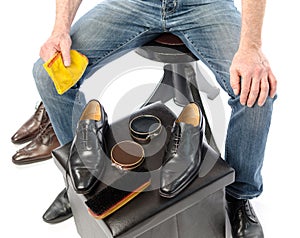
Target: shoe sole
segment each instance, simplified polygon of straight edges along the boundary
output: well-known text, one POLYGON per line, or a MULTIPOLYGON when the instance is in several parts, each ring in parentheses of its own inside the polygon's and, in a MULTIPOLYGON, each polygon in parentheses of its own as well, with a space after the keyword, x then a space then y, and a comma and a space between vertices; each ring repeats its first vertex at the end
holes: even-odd
POLYGON ((47 220, 43 218, 43 221, 49 224, 57 224, 62 222, 72 217, 73 215, 72 213, 68 215, 58 219, 51 220, 47 220))
POLYGON ((42 157, 31 159, 30 159, 22 161, 14 160, 12 158, 12 162, 17 165, 24 165, 31 164, 35 163, 40 162, 51 159, 52 157, 52 155, 48 156, 42 157))

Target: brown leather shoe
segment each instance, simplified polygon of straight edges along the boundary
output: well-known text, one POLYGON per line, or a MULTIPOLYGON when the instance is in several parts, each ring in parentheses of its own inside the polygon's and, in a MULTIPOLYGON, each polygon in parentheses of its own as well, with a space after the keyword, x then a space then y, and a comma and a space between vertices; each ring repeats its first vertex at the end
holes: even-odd
POLYGON ((19 144, 27 142, 35 138, 45 127, 49 121, 49 118, 42 102, 41 102, 35 112, 17 131, 11 138, 12 143, 17 144, 19 144))
POLYGON ((52 156, 51 152, 60 145, 50 122, 49 121, 47 125, 42 132, 27 145, 23 148, 17 151, 15 155, 12 158, 12 162, 19 165, 33 163, 45 160, 50 159, 52 156))

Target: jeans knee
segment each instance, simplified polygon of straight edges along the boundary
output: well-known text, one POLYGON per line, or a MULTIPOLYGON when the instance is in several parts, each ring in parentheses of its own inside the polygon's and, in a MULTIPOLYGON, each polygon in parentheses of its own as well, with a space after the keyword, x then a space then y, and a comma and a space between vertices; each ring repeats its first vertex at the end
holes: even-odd
MULTIPOLYGON (((259 110, 266 110, 273 109, 273 104, 277 97, 277 95, 276 94, 274 98, 268 97, 266 99, 265 103, 261 106, 259 106, 257 100, 255 103, 251 108, 259 110)), ((241 104, 240 101, 240 95, 232 95, 228 102, 230 106, 232 106, 233 109, 238 108, 248 107, 246 106, 241 104)))
POLYGON ((277 99, 277 95, 274 96, 276 97, 270 98, 272 97, 267 97, 267 98, 264 105, 263 106, 269 107, 273 107, 273 104, 276 99, 277 99))
POLYGON ((256 113, 264 115, 269 115, 271 116, 273 109, 273 104, 275 100, 277 97, 278 96, 273 97, 275 98, 267 97, 265 103, 261 106, 259 106, 257 102, 252 107, 255 111, 259 111, 256 113))
POLYGON ((39 59, 34 63, 32 71, 35 82, 38 90, 41 95, 44 95, 52 93, 54 88, 54 85, 51 79, 46 71, 43 66, 43 62, 44 63, 42 59, 39 59))

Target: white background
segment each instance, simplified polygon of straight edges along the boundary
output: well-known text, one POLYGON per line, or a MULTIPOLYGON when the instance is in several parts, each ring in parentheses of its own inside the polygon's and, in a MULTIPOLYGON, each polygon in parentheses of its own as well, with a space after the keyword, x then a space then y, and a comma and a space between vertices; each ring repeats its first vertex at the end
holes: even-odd
MULTIPOLYGON (((62 177, 52 160, 25 166, 16 166, 11 161, 11 157, 20 146, 13 145, 10 141, 12 135, 34 112, 35 104, 40 100, 31 74, 32 66, 38 57, 40 46, 48 37, 52 29, 55 11, 55 0, 29 0, 25 1, 4 1, 0 2, 1 45, 1 96, 0 146, 2 153, 0 160, 0 228, 0 237, 23 237, 28 238, 45 237, 79 237, 76 231, 73 218, 65 222, 55 225, 45 224, 41 216, 64 186, 62 177)), ((268 57, 274 72, 278 80, 278 99, 275 104, 273 118, 267 147, 263 172, 264 178, 264 194, 252 202, 263 226, 266 238, 283 237, 299 237, 298 228, 298 217, 300 213, 299 202, 299 183, 300 179, 299 158, 299 135, 300 131, 298 106, 299 85, 299 73, 300 37, 296 23, 300 22, 299 9, 297 1, 268 0, 263 33, 263 50, 268 57)), ((79 16, 99 1, 84 1, 79 10, 79 16)))

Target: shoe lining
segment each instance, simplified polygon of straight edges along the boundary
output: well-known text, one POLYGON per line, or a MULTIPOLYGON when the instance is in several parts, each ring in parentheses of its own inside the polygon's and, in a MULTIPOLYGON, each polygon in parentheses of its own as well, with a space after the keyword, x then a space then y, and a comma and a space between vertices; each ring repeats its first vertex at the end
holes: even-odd
POLYGON ((195 103, 191 103, 186 106, 185 106, 183 110, 179 116, 176 121, 178 122, 182 122, 184 123, 193 125, 195 127, 199 125, 200 121, 200 115, 199 110, 196 104, 195 103))
POLYGON ((90 101, 87 105, 82 114, 80 120, 94 120, 98 121, 101 120, 101 115, 100 104, 96 101, 90 101))

